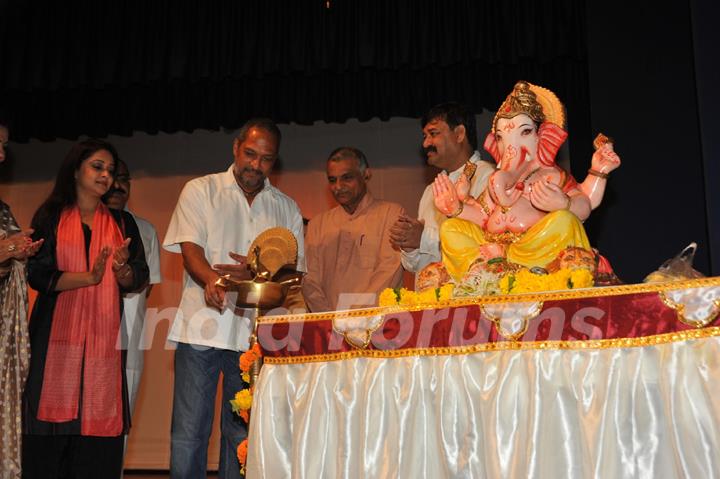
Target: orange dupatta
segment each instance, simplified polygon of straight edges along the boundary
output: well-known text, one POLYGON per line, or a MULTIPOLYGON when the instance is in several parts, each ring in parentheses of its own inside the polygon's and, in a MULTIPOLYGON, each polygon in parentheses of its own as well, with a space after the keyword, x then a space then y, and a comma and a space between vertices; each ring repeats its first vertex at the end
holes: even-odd
MULTIPOLYGON (((119 289, 110 265, 113 259, 109 258, 102 280, 97 285, 64 291, 59 294, 53 316, 37 419, 50 422, 66 422, 78 418, 78 410, 81 403, 81 434, 88 436, 119 436, 123 429, 123 419, 121 351, 115 347, 120 324, 119 289)), ((107 207, 100 203, 95 213, 89 251, 89 261, 86 260, 85 243, 79 208, 75 206, 62 212, 58 226, 56 253, 58 270, 65 272, 85 272, 105 246, 118 247, 123 241, 122 234, 107 207)))

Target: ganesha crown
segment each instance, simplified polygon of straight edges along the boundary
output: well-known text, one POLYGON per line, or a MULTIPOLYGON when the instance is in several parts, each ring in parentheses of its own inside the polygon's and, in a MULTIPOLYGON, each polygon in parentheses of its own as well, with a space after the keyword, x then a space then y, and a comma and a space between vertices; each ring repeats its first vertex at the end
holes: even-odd
POLYGON ((525 114, 538 124, 548 121, 556 124, 564 129, 565 116, 563 106, 555 94, 549 90, 532 84, 525 81, 518 81, 515 85, 512 92, 508 95, 500 107, 493 120, 493 132, 496 128, 497 122, 499 118, 511 119, 520 114, 525 114))

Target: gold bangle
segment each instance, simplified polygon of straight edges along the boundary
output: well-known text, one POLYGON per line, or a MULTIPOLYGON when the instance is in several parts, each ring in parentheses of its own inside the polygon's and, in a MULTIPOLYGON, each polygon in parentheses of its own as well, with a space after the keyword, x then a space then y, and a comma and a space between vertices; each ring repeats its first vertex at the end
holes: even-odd
POLYGON ((609 175, 606 173, 601 172, 593 169, 592 168, 588 170, 588 174, 591 175, 598 177, 598 178, 607 179, 609 175))
POLYGON ((478 196, 478 202, 483 211, 488 217, 492 215, 492 211, 487 204, 485 197, 485 193, 484 193, 478 196))
POLYGON ((564 209, 569 211, 571 206, 571 202, 572 200, 571 196, 567 195, 566 194, 567 199, 567 203, 564 209))
POLYGON ((459 204, 458 209, 451 214, 447 215, 446 214, 447 218, 454 218, 456 217, 462 213, 464 207, 463 202, 459 202, 459 204))

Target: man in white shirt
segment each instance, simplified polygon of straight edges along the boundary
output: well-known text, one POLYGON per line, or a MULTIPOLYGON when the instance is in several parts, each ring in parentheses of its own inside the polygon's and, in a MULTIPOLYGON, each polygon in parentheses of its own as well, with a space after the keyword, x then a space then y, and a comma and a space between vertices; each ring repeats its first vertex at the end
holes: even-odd
MULTIPOLYGON (((427 156, 429 164, 446 171, 453 183, 464 173, 470 180, 470 195, 477 197, 485 188, 488 178, 495 168, 493 164, 482 160, 477 149, 477 136, 475 115, 463 105, 453 102, 447 102, 435 106, 426 113, 421 120, 423 131, 423 149, 427 156)), ((439 230, 441 223, 447 218, 435 208, 431 184, 426 187, 420 200, 417 220, 406 215, 401 216, 391 229, 391 243, 401 249, 402 263, 406 270, 417 273, 429 264, 442 260, 439 244, 439 230)))
POLYGON ((234 163, 226 172, 209 175, 189 181, 182 191, 162 245, 169 251, 182 254, 186 271, 180 307, 169 333, 169 339, 177 342, 171 442, 171 478, 205 478, 207 461, 207 448, 213 420, 215 396, 219 374, 223 374, 219 478, 241 478, 236 453, 237 445, 248 435, 244 421, 232 412, 229 401, 247 385, 242 381, 239 366, 240 351, 247 350, 251 319, 235 314, 231 305, 226 305, 224 292, 214 284, 220 275, 228 272, 239 278, 249 277, 246 260, 247 251, 252 241, 267 228, 282 226, 291 229, 298 242, 298 270, 305 270, 302 217, 295 202, 270 184, 267 178, 277 158, 281 137, 280 131, 270 119, 251 119, 241 128, 233 144, 234 163), (236 263, 226 264, 231 257, 236 263))
POLYGON ((149 283, 142 291, 124 294, 123 299, 123 316, 122 320, 124 327, 121 334, 126 336, 123 340, 123 347, 127 348, 126 371, 130 409, 131 415, 134 410, 142 373, 146 345, 141 343, 143 332, 146 309, 146 302, 153 285, 161 282, 160 263, 160 249, 156 231, 153 225, 146 220, 137 216, 126 208, 129 199, 131 190, 131 179, 128 165, 122 160, 118 160, 115 170, 113 186, 103 199, 110 208, 128 211, 136 221, 141 237, 149 270, 149 283))

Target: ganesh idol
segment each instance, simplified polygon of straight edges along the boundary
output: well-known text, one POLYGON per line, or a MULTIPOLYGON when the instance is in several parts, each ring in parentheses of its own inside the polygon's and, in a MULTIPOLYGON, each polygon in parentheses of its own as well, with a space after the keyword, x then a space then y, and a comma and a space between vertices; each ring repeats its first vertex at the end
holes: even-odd
POLYGON ((454 281, 458 281, 472 265, 498 257, 527 268, 545 268, 569 248, 592 251, 582 223, 601 202, 609 173, 620 165, 620 160, 608 138, 600 133, 594 143, 595 148, 587 178, 581 184, 555 162, 556 154, 566 139, 564 107, 550 90, 520 80, 503 103, 495 116, 484 146, 497 163, 497 170, 490 176, 485 190, 476 198, 469 195, 469 183, 463 174, 454 184, 444 172, 439 175, 432 184, 436 208, 450 218, 442 223, 440 233, 443 265, 454 281))

